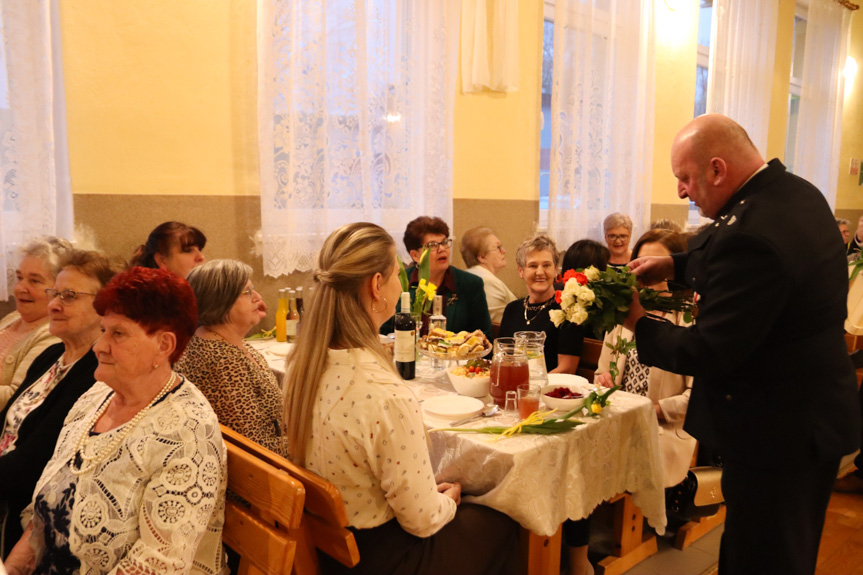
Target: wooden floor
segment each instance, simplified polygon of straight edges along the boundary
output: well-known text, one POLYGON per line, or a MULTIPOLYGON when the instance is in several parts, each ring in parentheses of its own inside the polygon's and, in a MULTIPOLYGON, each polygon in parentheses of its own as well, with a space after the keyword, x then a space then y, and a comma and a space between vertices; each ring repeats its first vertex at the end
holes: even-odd
POLYGON ((838 493, 834 492, 829 503, 817 563, 816 575, 863 575, 863 495, 838 493))

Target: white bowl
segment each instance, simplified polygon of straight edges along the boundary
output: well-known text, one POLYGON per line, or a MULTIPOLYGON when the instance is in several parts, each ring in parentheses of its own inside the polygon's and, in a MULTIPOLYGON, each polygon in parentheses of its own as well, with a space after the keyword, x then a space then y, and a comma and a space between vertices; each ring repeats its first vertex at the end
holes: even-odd
POLYGON ((482 398, 489 394, 490 384, 490 376, 481 376, 473 377, 461 376, 453 374, 451 369, 446 371, 449 379, 456 391, 461 395, 478 398, 482 398))
POLYGON ((578 376, 571 376, 577 378, 582 382, 572 383, 564 383, 562 382, 554 383, 544 386, 541 391, 541 398, 547 407, 551 409, 568 411, 583 405, 585 395, 585 387, 589 384, 585 378, 578 376), (560 387, 564 387, 575 393, 581 394, 581 397, 573 399, 564 399, 551 397, 546 394, 560 387))

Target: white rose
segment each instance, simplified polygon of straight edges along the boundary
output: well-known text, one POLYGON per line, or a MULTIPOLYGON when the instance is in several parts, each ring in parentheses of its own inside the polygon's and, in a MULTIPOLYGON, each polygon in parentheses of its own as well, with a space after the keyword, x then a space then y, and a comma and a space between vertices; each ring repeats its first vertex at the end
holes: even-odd
POLYGON ((585 306, 594 302, 595 300, 595 293, 590 289, 585 287, 578 296, 579 303, 585 306))
POLYGON ((568 319, 573 323, 580 325, 585 322, 588 318, 588 312, 583 306, 579 305, 575 305, 571 310, 568 319))
POLYGON ((564 288, 563 293, 572 295, 577 296, 580 292, 582 287, 575 279, 571 279, 566 282, 564 288))
POLYGON ((576 299, 575 295, 571 293, 563 292, 561 296, 561 302, 560 304, 562 309, 567 309, 572 306, 576 304, 576 299))
POLYGON ((595 266, 590 266, 584 270, 584 274, 588 279, 588 281, 595 281, 600 279, 600 272, 595 266))
POLYGON ((563 323, 566 318, 565 313, 561 310, 554 309, 549 311, 549 316, 552 322, 554 323, 555 327, 559 327, 563 323))

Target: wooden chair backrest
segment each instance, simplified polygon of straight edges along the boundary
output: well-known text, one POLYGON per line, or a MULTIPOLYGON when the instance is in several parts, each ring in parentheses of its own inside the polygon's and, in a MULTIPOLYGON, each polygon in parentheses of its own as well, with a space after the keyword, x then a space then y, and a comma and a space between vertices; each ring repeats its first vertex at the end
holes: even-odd
POLYGON ((498 336, 500 329, 501 324, 499 323, 492 322, 492 336, 491 338, 493 342, 498 336))
POLYGON ((346 509, 340 491, 330 482, 248 439, 222 425, 222 434, 227 444, 232 444, 273 466, 284 471, 301 483, 305 489, 305 502, 301 523, 297 531, 299 546, 294 563, 294 572, 298 575, 313 574, 319 572, 315 547, 348 567, 353 567, 360 561, 359 552, 352 532, 346 528, 348 522, 346 509))
POLYGON ((600 355, 603 345, 603 341, 587 338, 584 340, 578 366, 575 374, 584 377, 588 379, 588 381, 592 382, 597 368, 600 355))
POLYGON ((229 491, 244 500, 248 506, 229 499, 226 504, 223 541, 240 555, 239 573, 243 575, 263 573, 276 575, 291 572, 297 547, 297 540, 289 531, 300 526, 305 496, 305 490, 301 483, 283 470, 257 458, 231 442, 226 442, 229 491))

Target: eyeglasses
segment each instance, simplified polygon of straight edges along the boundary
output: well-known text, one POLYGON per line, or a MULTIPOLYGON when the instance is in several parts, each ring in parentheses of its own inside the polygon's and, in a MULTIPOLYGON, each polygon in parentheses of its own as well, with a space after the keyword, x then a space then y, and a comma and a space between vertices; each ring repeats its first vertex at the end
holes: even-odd
POLYGON ((494 247, 491 248, 484 253, 491 253, 495 251, 499 251, 497 252, 503 253, 503 248, 502 244, 499 244, 494 247))
POLYGON ((240 295, 246 295, 250 297, 250 298, 254 300, 253 293, 257 291, 255 290, 254 286, 251 286, 247 289, 242 291, 240 295))
POLYGON ((45 291, 46 295, 52 299, 59 297, 61 303, 65 305, 73 303, 81 295, 95 296, 97 294, 83 292, 79 292, 74 290, 68 289, 61 292, 52 288, 46 288, 45 291))
POLYGON ((449 238, 441 242, 430 242, 421 246, 421 247, 430 251, 437 251, 441 249, 448 249, 452 246, 453 242, 453 238, 449 238))
POLYGON ((620 241, 621 242, 627 241, 630 239, 630 235, 626 234, 609 234, 605 236, 609 241, 616 242, 620 241))

